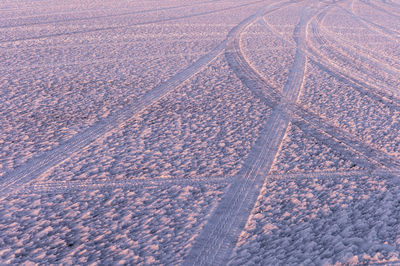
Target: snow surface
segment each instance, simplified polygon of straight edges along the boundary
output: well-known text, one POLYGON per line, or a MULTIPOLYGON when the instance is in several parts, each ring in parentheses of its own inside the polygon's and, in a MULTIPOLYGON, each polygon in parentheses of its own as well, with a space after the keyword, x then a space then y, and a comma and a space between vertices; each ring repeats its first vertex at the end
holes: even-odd
POLYGON ((3 0, 0 4, 0 224, 0 264, 27 264, 241 265, 319 265, 400 264, 400 2, 396 0, 290 1, 250 0, 228 1, 171 0, 159 1, 3 0))

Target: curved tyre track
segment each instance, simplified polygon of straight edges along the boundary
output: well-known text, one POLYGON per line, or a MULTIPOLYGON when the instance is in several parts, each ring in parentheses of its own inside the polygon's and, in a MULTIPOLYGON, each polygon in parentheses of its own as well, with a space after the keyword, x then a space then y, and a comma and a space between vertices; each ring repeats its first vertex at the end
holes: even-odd
MULTIPOLYGON (((347 72, 343 72, 339 67, 333 64, 329 60, 321 58, 319 54, 317 53, 307 44, 307 48, 303 51, 309 59, 313 60, 317 64, 322 68, 329 74, 343 82, 351 85, 355 89, 363 94, 367 95, 371 98, 383 103, 387 105, 393 105, 400 106, 400 99, 387 92, 382 90, 378 88, 365 83, 364 81, 347 72)), ((278 32, 277 32, 269 25, 264 21, 263 24, 266 28, 287 43, 290 44, 292 43, 284 37, 278 32)))
POLYGON ((328 14, 326 13, 322 15, 324 16, 318 17, 318 23, 314 24, 315 29, 315 33, 317 34, 319 39, 324 45, 328 45, 328 47, 324 46, 335 54, 339 53, 346 56, 347 59, 356 53, 363 62, 368 62, 375 67, 383 71, 392 75, 399 75, 399 69, 389 64, 381 59, 383 55, 377 55, 373 50, 365 48, 349 42, 343 39, 338 36, 332 37, 330 32, 323 28, 322 23, 323 18, 328 14), (371 53, 373 55, 373 59, 370 58, 371 53), (321 33, 321 31, 325 33, 323 36, 321 33), (363 54, 367 54, 367 57, 363 55, 363 54))
MULTIPOLYGON (((104 15, 89 17, 84 17, 67 19, 63 19, 48 21, 41 21, 28 23, 9 25, 4 25, 0 26, 0 29, 7 29, 19 27, 26 27, 40 25, 45 25, 57 23, 73 22, 78 21, 88 21, 97 19, 117 17, 134 15, 135 14, 140 14, 156 12, 163 11, 178 9, 187 7, 191 7, 199 5, 214 3, 215 1, 206 1, 208 2, 194 3, 177 6, 168 7, 151 9, 137 11, 131 12, 127 12, 116 14, 104 15)), ((58 15, 58 13, 55 14, 49 13, 45 14, 41 14, 35 17, 35 16, 28 17, 29 19, 36 18, 40 18, 44 16, 58 15)), ((19 17, 14 17, 9 19, 15 20, 20 19, 19 17)), ((73 12, 74 14, 77 12, 73 12)), ((25 18, 27 17, 22 17, 25 18)))
MULTIPOLYGON (((273 93, 274 98, 270 98, 271 92, 268 90, 272 90, 265 79, 259 76, 242 57, 238 63, 233 64, 232 69, 239 68, 243 69, 238 76, 246 72, 246 78, 241 77, 243 82, 250 88, 250 90, 266 104, 271 107, 277 106, 280 98, 283 98, 280 108, 284 110, 291 118, 293 123, 299 127, 303 131, 310 136, 312 136, 342 154, 348 159, 367 169, 372 169, 379 168, 383 166, 389 168, 399 168, 400 166, 397 159, 380 150, 374 148, 366 144, 353 135, 331 124, 311 111, 306 109, 301 105, 295 102, 296 99, 290 99, 276 92, 273 93)), ((347 79, 339 76, 323 65, 313 60, 314 63, 329 74, 339 79, 344 82, 349 83, 347 79)), ((315 57, 307 51, 305 47, 299 44, 298 49, 304 49, 303 52, 305 55, 315 57)), ((371 94, 370 97, 375 97, 378 101, 382 101, 382 98, 377 98, 376 94, 371 94)), ((363 88, 358 85, 357 89, 362 90, 363 88)), ((270 27, 264 22, 265 27, 270 27)), ((231 63, 236 61, 229 60, 231 63)))
MULTIPOLYGON (((285 111, 285 103, 281 100, 277 103, 276 92, 270 91, 267 97, 263 97, 273 109, 264 126, 258 139, 252 149, 237 177, 228 189, 196 240, 185 260, 184 265, 223 265, 227 263, 240 233, 244 227, 257 198, 265 178, 269 171, 289 123, 289 118, 285 111)), ((232 44, 231 49, 226 52, 226 57, 230 66, 247 87, 259 95, 261 90, 265 90, 260 83, 253 79, 257 74, 250 67, 241 53, 239 39, 236 39, 232 44)), ((296 99, 302 86, 305 66, 305 55, 300 51, 295 57, 284 92, 285 96, 296 99)), ((305 8, 298 26, 298 36, 296 40, 300 46, 304 36, 304 27, 309 17, 306 7, 305 8)))
MULTIPOLYGON (((154 88, 143 96, 137 101, 119 110, 102 120, 55 148, 29 160, 24 164, 5 174, 0 181, 0 195, 8 193, 39 176, 47 170, 51 169, 78 152, 108 132, 118 129, 140 112, 153 103, 159 100, 180 84, 193 75, 198 72, 220 54, 233 39, 251 22, 260 17, 265 11, 265 9, 273 7, 269 6, 267 8, 259 10, 258 12, 248 17, 232 28, 223 42, 222 42, 209 53, 203 56, 197 61, 186 69, 174 76, 164 83, 154 88)), ((285 2, 279 5, 274 10, 279 7, 289 3, 285 2)))
POLYGON ((360 2, 373 8, 373 9, 381 11, 381 12, 394 18, 400 19, 400 15, 393 13, 379 6, 372 3, 370 2, 372 1, 360 0, 360 2))
POLYGON ((340 7, 342 10, 348 14, 353 18, 361 25, 371 30, 386 36, 387 37, 392 40, 397 41, 400 39, 400 35, 398 33, 384 27, 364 18, 363 18, 356 14, 353 8, 353 4, 352 6, 352 10, 351 11, 346 9, 347 8, 340 7))
MULTIPOLYGON (((397 67, 392 65, 393 61, 399 61, 394 58, 389 57, 385 55, 381 55, 376 53, 376 52, 371 49, 366 48, 351 42, 339 36, 337 36, 333 37, 329 35, 335 34, 334 33, 325 27, 321 28, 321 30, 325 33, 327 37, 331 42, 335 41, 335 43, 339 43, 350 51, 354 53, 362 53, 362 54, 373 58, 373 60, 379 64, 382 64, 395 70, 396 71, 400 71, 400 68, 397 67)), ((372 60, 370 59, 367 57, 368 60, 372 60)))
POLYGON ((354 54, 354 52, 343 49, 340 52, 339 48, 335 48, 330 44, 333 43, 329 41, 320 33, 319 26, 321 20, 322 20, 326 13, 322 12, 317 20, 318 23, 312 23, 311 26, 312 32, 314 36, 318 43, 318 47, 323 47, 318 49, 316 45, 309 49, 313 54, 314 52, 316 58, 323 58, 327 61, 329 61, 333 64, 337 65, 339 61, 341 64, 348 65, 352 69, 358 73, 358 76, 362 76, 364 80, 374 82, 373 86, 383 88, 388 91, 394 94, 400 95, 397 89, 393 88, 393 85, 382 79, 375 77, 378 72, 370 71, 370 69, 377 71, 378 70, 386 75, 388 74, 394 77, 398 77, 399 75, 398 71, 394 71, 387 68, 382 64, 377 63, 368 58, 363 56, 358 53, 357 54, 362 63, 362 68, 359 69, 359 62, 354 62, 354 58, 349 55, 354 54), (334 56, 332 59, 322 53, 322 49, 326 53, 334 56), (364 67, 364 64, 369 64, 369 68, 368 67, 364 67))
POLYGON ((61 33, 49 34, 40 36, 36 36, 25 38, 20 38, 8 40, 0 41, 0 44, 5 44, 20 41, 36 40, 41 39, 48 38, 52 38, 64 36, 69 36, 79 34, 96 32, 109 30, 113 30, 127 28, 136 26, 140 26, 158 23, 161 23, 185 19, 201 16, 213 14, 243 7, 259 3, 265 2, 265 0, 261 0, 253 2, 244 4, 236 6, 225 8, 209 11, 197 13, 189 15, 180 16, 172 17, 164 19, 157 19, 152 21, 142 22, 126 25, 120 26, 116 26, 104 27, 92 29, 82 30, 78 30, 65 33, 61 33))

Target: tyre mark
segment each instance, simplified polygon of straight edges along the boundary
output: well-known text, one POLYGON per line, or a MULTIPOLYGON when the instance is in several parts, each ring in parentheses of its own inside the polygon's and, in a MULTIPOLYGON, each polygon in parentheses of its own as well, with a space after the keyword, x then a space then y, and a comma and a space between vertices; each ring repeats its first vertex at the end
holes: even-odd
POLYGON ((313 137, 335 150, 336 150, 345 157, 356 163, 366 169, 372 169, 379 168, 383 166, 392 169, 400 169, 400 165, 397 158, 394 158, 385 152, 370 146, 351 134, 341 129, 331 125, 309 111, 298 106, 298 107, 294 113, 292 123, 297 126, 308 135, 313 137))
POLYGON ((88 191, 100 189, 125 188, 135 188, 158 187, 183 186, 196 186, 206 184, 216 184, 223 183, 230 184, 235 177, 230 176, 226 177, 182 178, 161 178, 147 179, 125 180, 120 180, 116 181, 112 180, 86 181, 53 182, 35 184, 28 186, 26 186, 22 189, 15 192, 24 194, 29 193, 64 193, 72 191, 88 191))
MULTIPOLYGON (((378 73, 369 71, 368 68, 362 67, 362 69, 359 69, 359 64, 355 65, 354 58, 353 58, 347 54, 354 54, 354 52, 344 52, 340 52, 338 48, 334 48, 326 38, 320 33, 318 25, 323 18, 326 14, 326 12, 321 12, 319 17, 317 19, 317 23, 312 23, 311 26, 312 32, 314 36, 318 43, 319 49, 313 44, 310 51, 314 53, 316 58, 322 58, 326 61, 330 61, 331 64, 338 65, 338 61, 351 67, 352 67, 354 72, 357 70, 358 76, 362 76, 364 80, 368 82, 372 81, 376 84, 373 84, 374 87, 379 87, 384 88, 394 94, 400 95, 397 89, 393 88, 393 84, 388 83, 383 77, 380 79, 374 76, 378 73), (328 54, 335 56, 332 59, 322 53, 323 50, 327 50, 328 54)), ((394 71, 388 69, 382 65, 378 66, 372 62, 372 60, 359 54, 358 55, 362 61, 362 65, 371 64, 371 69, 375 71, 379 70, 383 70, 385 76, 388 74, 397 77, 391 79, 396 79, 399 74, 394 71)))
POLYGON ((379 6, 372 3, 370 2, 372 1, 360 0, 360 2, 373 8, 373 9, 381 11, 381 12, 386 14, 387 15, 391 16, 391 17, 399 19, 400 17, 400 15, 395 14, 379 6))
POLYGON ((264 10, 259 10, 258 12, 248 17, 231 29, 224 41, 223 41, 209 53, 203 56, 189 67, 175 75, 165 82, 157 86, 145 94, 138 100, 113 113, 106 118, 96 123, 92 126, 51 150, 43 153, 29 160, 24 164, 5 174, 0 181, 0 195, 9 193, 30 181, 35 179, 48 170, 55 167, 61 163, 85 148, 97 139, 123 126, 132 119, 140 112, 152 104, 165 96, 173 89, 198 72, 220 54, 225 48, 242 30, 246 26, 261 15, 264 10))
POLYGON ((226 11, 244 7, 255 4, 265 2, 265 0, 260 0, 253 2, 239 5, 227 8, 225 8, 209 11, 201 12, 189 15, 177 16, 164 19, 157 19, 152 21, 142 22, 127 25, 119 26, 113 26, 97 28, 84 30, 78 30, 65 33, 58 33, 31 37, 25 38, 19 38, 8 40, 0 41, 0 44, 5 44, 20 41, 36 40, 40 39, 49 38, 54 38, 64 36, 70 36, 78 34, 90 33, 104 31, 122 29, 136 26, 140 26, 159 23, 162 23, 184 19, 193 18, 195 17, 209 15, 226 11))
MULTIPOLYGON (((379 102, 383 103, 388 106, 397 105, 395 106, 400 107, 400 99, 397 98, 385 91, 383 91, 378 88, 365 83, 364 81, 347 72, 343 72, 340 68, 333 63, 327 59, 319 57, 321 56, 307 45, 307 49, 303 51, 309 59, 311 59, 322 68, 329 74, 343 82, 347 83, 362 94, 367 96, 379 102)), ((267 30, 272 32, 282 40, 289 44, 292 44, 292 42, 286 38, 280 33, 273 29, 274 28, 265 21, 263 21, 263 25, 265 26, 267 30)))
MULTIPOLYGON (((207 265, 211 264, 220 265, 224 265, 228 261, 239 235, 243 229, 257 198, 265 178, 269 171, 289 124, 289 118, 286 113, 282 111, 286 104, 280 100, 276 105, 276 92, 271 91, 269 95, 272 99, 267 99, 273 109, 265 124, 259 137, 251 151, 236 179, 231 185, 226 192, 210 218, 200 233, 185 260, 184 265, 207 265)), ((256 72, 252 70, 249 64, 243 56, 240 47, 240 39, 236 39, 232 44, 232 48, 226 52, 226 57, 230 66, 245 85, 250 87, 257 95, 263 87, 258 85, 257 80, 253 80, 253 76, 257 76, 256 72)), ((295 60, 291 69, 287 83, 285 87, 284 94, 291 98, 296 99, 303 82, 304 73, 305 61, 304 54, 300 52, 296 53, 295 60), (301 67, 297 70, 293 67, 301 67)), ((297 39, 299 44, 304 32, 303 29, 309 17, 309 10, 305 8, 298 26, 298 31, 299 35, 297 39)))
POLYGON ((398 64, 398 60, 392 57, 387 56, 382 54, 378 54, 373 50, 356 44, 336 35, 333 37, 335 33, 329 30, 328 27, 320 26, 321 31, 323 31, 331 43, 332 42, 339 43, 349 51, 349 53, 359 53, 365 56, 362 57, 368 60, 372 60, 379 64, 381 64, 387 67, 391 68, 396 71, 400 71, 400 69, 394 65, 398 64))
MULTIPOLYGON (((136 14, 141 14, 155 12, 171 10, 200 5, 212 3, 216 3, 213 1, 207 1, 209 2, 194 3, 177 6, 161 8, 150 9, 130 12, 124 12, 124 13, 104 15, 89 17, 73 18, 67 19, 63 19, 48 21, 40 21, 28 23, 24 23, 12 25, 0 25, 0 29, 7 29, 19 27, 26 27, 40 25, 46 25, 50 24, 70 22, 79 21, 87 21, 99 19, 104 18, 110 18, 115 17, 128 16, 136 14)), ((49 13, 45 14, 41 14, 37 16, 22 17, 22 19, 37 19, 42 17, 40 16, 59 15, 58 13, 49 13)), ((9 21, 12 19, 16 20, 21 19, 20 17, 14 17, 7 20, 9 21)), ((77 12, 73 12, 75 16, 77 12)))
POLYGON ((340 7, 343 11, 351 16, 351 17, 355 19, 358 24, 371 30, 385 36, 390 39, 396 42, 398 42, 400 38, 400 35, 399 35, 393 31, 375 23, 360 16, 355 13, 353 5, 352 3, 351 7, 351 11, 347 10, 346 8, 340 7))
MULTIPOLYGON (((355 162, 366 169, 371 169, 383 167, 398 169, 400 165, 398 159, 381 150, 375 148, 367 144, 360 140, 352 134, 331 124, 321 117, 292 100, 285 98, 286 105, 281 107, 286 110, 288 115, 292 117, 292 122, 296 125, 303 131, 309 135, 314 137, 341 153, 348 159, 355 162)), ((382 97, 371 89, 370 91, 356 83, 348 77, 344 77, 332 71, 325 65, 320 62, 314 61, 319 59, 307 50, 302 51, 309 57, 314 57, 310 60, 330 75, 347 84, 349 84, 363 94, 381 102, 385 101, 389 106, 395 103, 392 99, 382 97)), ((271 99, 269 94, 263 94, 265 90, 257 88, 270 88, 266 80, 259 77, 254 70, 250 82, 244 83, 250 86, 253 93, 269 106, 273 107, 277 105, 276 99, 271 104, 271 99)), ((266 27, 271 28, 264 21, 260 22, 266 27)), ((280 97, 279 93, 275 92, 275 99, 280 97)), ((252 72, 251 67, 247 66, 247 72, 252 72)), ((299 49, 308 49, 301 46, 299 49)), ((400 102, 397 102, 397 103, 400 108, 400 102)))
POLYGON ((288 173, 284 174, 271 174, 266 178, 277 179, 283 179, 289 181, 292 179, 316 179, 335 178, 335 179, 348 177, 353 178, 373 177, 383 178, 387 181, 397 186, 400 185, 400 171, 393 171, 385 169, 376 169, 372 171, 367 170, 339 171, 333 171, 311 172, 288 173))
MULTIPOLYGON (((284 179, 299 178, 318 178, 332 176, 350 176, 348 175, 355 176, 370 175, 373 173, 378 173, 378 171, 358 170, 336 170, 334 171, 318 171, 310 172, 304 171, 306 172, 284 173, 277 173, 269 174, 267 178, 270 177, 280 178, 284 179)), ((383 169, 381 174, 388 173, 392 174, 394 173, 387 170, 383 169)))

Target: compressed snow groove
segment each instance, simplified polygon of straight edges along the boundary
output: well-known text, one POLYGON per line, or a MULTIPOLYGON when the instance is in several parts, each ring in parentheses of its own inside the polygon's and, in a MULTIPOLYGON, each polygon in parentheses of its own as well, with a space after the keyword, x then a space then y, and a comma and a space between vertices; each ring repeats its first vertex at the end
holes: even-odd
MULTIPOLYGON (((5 174, 0 182, 0 195, 6 194, 28 182, 36 178, 49 169, 56 166, 81 150, 100 137, 113 130, 118 129, 140 112, 169 93, 173 89, 198 72, 220 54, 226 47, 242 30, 246 26, 252 21, 261 16, 264 10, 262 9, 242 21, 237 25, 231 29, 224 41, 223 41, 209 53, 203 56, 189 67, 172 77, 170 79, 156 87, 144 95, 137 101, 111 114, 106 119, 102 120, 55 148, 29 160, 24 164, 5 174)), ((271 10, 275 10, 281 6, 289 4, 285 2, 275 7, 271 4, 271 10)))
MULTIPOLYGON (((275 107, 272 113, 267 120, 262 132, 259 137, 237 178, 230 186, 212 215, 196 240, 185 260, 184 265, 223 265, 227 263, 240 233, 243 229, 253 207, 265 178, 269 171, 280 145, 290 121, 289 117, 285 110, 286 104, 282 99, 275 107)), ((295 60, 289 74, 288 80, 284 90, 284 95, 290 99, 296 100, 302 86, 305 69, 305 55, 301 52, 296 52, 295 60)), ((238 72, 238 76, 243 78, 248 73, 254 72, 245 68, 250 68, 249 64, 245 62, 243 57, 240 52, 239 42, 236 40, 233 44, 231 51, 227 53, 227 58, 234 71, 238 72)), ((295 32, 297 45, 302 45, 305 34, 304 28, 307 21, 310 17, 310 11, 306 8, 302 12, 302 17, 295 32)), ((257 85, 257 81, 251 82, 252 77, 249 77, 245 83, 247 86, 257 85)), ((256 87, 256 92, 260 89, 256 87)))
POLYGON ((222 184, 233 182, 234 176, 229 176, 227 177, 215 177, 195 178, 169 178, 147 179, 112 181, 84 181, 56 182, 37 184, 27 186, 16 192, 29 193, 63 193, 69 191, 86 191, 107 188, 142 188, 153 187, 166 188, 177 185, 189 185, 193 186, 213 184, 223 183, 222 184))
POLYGON ((317 178, 332 177, 355 176, 365 176, 372 175, 384 177, 392 177, 394 178, 399 177, 400 173, 399 171, 391 170, 380 168, 381 169, 367 170, 337 170, 333 171, 327 170, 328 171, 307 172, 289 173, 281 174, 283 173, 275 174, 269 174, 266 178, 273 177, 279 177, 283 179, 298 178, 317 178))
POLYGON ((292 122, 304 132, 311 136, 313 136, 323 143, 327 144, 340 152, 348 158, 360 165, 360 166, 373 169, 382 166, 394 169, 399 168, 399 164, 395 158, 382 151, 369 146, 350 134, 317 118, 311 115, 309 116, 305 110, 303 113, 298 112, 295 116, 292 122))

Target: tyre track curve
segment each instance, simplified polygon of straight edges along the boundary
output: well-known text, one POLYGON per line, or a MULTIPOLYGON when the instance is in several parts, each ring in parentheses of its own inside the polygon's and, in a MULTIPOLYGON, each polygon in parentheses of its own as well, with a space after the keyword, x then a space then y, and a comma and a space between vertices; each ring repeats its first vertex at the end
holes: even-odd
POLYGON ((395 61, 395 63, 400 62, 400 61, 395 59, 395 58, 384 55, 377 54, 374 50, 366 48, 351 42, 339 36, 331 37, 334 33, 328 29, 328 27, 323 26, 319 29, 324 32, 327 37, 330 41, 334 41, 338 43, 340 42, 342 46, 345 46, 350 52, 350 50, 354 53, 360 53, 364 55, 364 57, 366 56, 370 60, 368 57, 372 57, 374 61, 380 64, 382 64, 395 70, 396 71, 400 71, 400 68, 397 67, 392 65, 395 61))
MULTIPOLYGON (((287 105, 288 111, 292 118, 292 123, 299 127, 302 131, 333 148, 350 160, 367 169, 373 169, 382 167, 386 167, 392 169, 399 169, 400 165, 397 158, 391 156, 385 152, 375 148, 363 142, 353 135, 331 124, 316 114, 291 100, 287 99, 287 105)), ((345 83, 349 84, 357 90, 378 101, 386 103, 388 105, 396 104, 400 107, 400 103, 392 98, 387 98, 379 94, 371 88, 368 91, 365 86, 360 85, 350 78, 336 73, 337 71, 333 72, 330 65, 328 66, 317 56, 309 51, 306 43, 301 49, 313 63, 320 67, 323 71, 345 83)), ((271 31, 274 31, 263 19, 262 24, 271 31)), ((276 35, 290 43, 279 34, 274 32, 276 35)), ((258 82, 264 82, 266 81, 258 77, 258 82)), ((259 85, 261 87, 268 85, 259 85)))
POLYGON ((37 40, 41 39, 50 38, 54 38, 64 36, 70 36, 80 34, 90 33, 110 30, 114 30, 127 28, 136 26, 140 26, 153 24, 158 23, 162 23, 195 17, 208 15, 244 7, 260 3, 265 2, 265 0, 261 0, 253 2, 239 5, 231 7, 225 8, 209 11, 202 12, 189 15, 180 16, 172 17, 164 19, 157 19, 152 21, 142 22, 127 25, 119 26, 114 26, 104 27, 92 29, 71 31, 72 32, 49 34, 40 36, 36 36, 25 38, 19 38, 7 40, 0 41, 0 44, 6 44, 21 41, 37 40))
MULTIPOLYGON (((297 103, 292 99, 285 97, 268 85, 267 81, 256 73, 246 62, 244 58, 232 67, 234 70, 236 66, 240 66, 242 70, 238 76, 241 77, 243 83, 250 88, 254 95, 260 99, 269 107, 274 108, 278 105, 279 99, 284 98, 280 107, 290 118, 294 124, 307 134, 328 145, 335 150, 342 154, 348 159, 367 169, 372 169, 384 166, 389 168, 398 167, 397 159, 390 156, 386 153, 366 144, 351 134, 337 127, 332 125, 316 114, 297 103), (247 77, 242 77, 245 72, 247 77)), ((318 65, 325 71, 329 71, 329 74, 336 76, 333 72, 316 62, 314 63, 318 65)), ((304 54, 309 55, 307 51, 303 50, 304 54)), ((307 48, 299 46, 299 49, 305 49, 307 48)))
MULTIPOLYGON (((355 44, 345 40, 339 36, 335 35, 331 32, 327 30, 325 26, 322 25, 323 18, 329 13, 327 12, 321 16, 317 18, 317 23, 314 24, 315 30, 323 42, 328 45, 331 50, 336 49, 337 53, 341 53, 348 58, 353 54, 358 54, 363 62, 370 62, 371 64, 375 64, 376 67, 381 69, 388 73, 390 73, 393 75, 398 75, 400 70, 400 69, 390 65, 390 64, 382 60, 383 57, 389 59, 387 56, 383 55, 379 55, 375 53, 372 49, 368 49, 355 44), (326 33, 321 35, 321 32, 326 33), (332 45, 334 43, 336 47, 332 45), (373 59, 371 59, 371 54, 372 56, 373 59)), ((390 58, 392 60, 399 62, 399 60, 395 60, 394 58, 390 58)))
MULTIPOLYGON (((307 56, 310 59, 330 75, 350 85, 355 89, 361 93, 386 105, 395 105, 400 107, 400 99, 389 93, 371 85, 366 83, 353 75, 351 73, 345 72, 328 60, 320 57, 320 55, 313 50, 307 42, 307 48, 303 51, 307 56)), ((287 39, 280 33, 273 29, 274 28, 264 21, 261 22, 265 26, 267 30, 273 32, 277 36, 287 43, 291 45, 291 41, 287 39)))
MULTIPOLYGON (((19 27, 26 27, 40 25, 45 25, 57 23, 73 22, 78 21, 87 21, 104 18, 110 18, 115 17, 128 16, 136 14, 141 14, 178 9, 187 7, 191 7, 204 4, 215 3, 215 1, 206 1, 208 2, 194 3, 188 4, 170 7, 150 9, 130 12, 125 12, 117 14, 103 15, 91 17, 83 17, 79 18, 63 19, 48 21, 41 21, 28 23, 9 25, 4 25, 0 26, 0 29, 7 29, 19 27)), ((25 19, 29 18, 30 19, 34 18, 35 19, 40 18, 45 15, 45 16, 54 15, 59 15, 58 13, 52 14, 54 13, 49 13, 45 14, 41 14, 37 16, 23 17, 21 18, 25 19)), ((21 19, 18 17, 13 17, 8 20, 14 19, 13 20, 21 19)), ((76 12, 69 12, 71 13, 76 14, 76 12)))
MULTIPOLYGON (((358 75, 357 79, 360 79, 359 75, 360 76, 369 83, 373 82, 372 86, 379 88, 384 88, 384 91, 389 91, 393 94, 400 96, 400 95, 397 89, 392 87, 393 85, 382 79, 375 77, 377 73, 370 71, 364 67, 358 71, 359 65, 354 62, 354 58, 350 56, 353 52, 344 49, 341 50, 332 46, 330 41, 323 36, 320 31, 319 25, 323 18, 326 14, 326 12, 321 12, 317 18, 317 21, 311 24, 312 32, 319 45, 315 46, 315 45, 310 46, 310 52, 314 53, 314 58, 321 58, 329 62, 334 65, 342 64, 350 66, 355 71, 357 71, 358 75), (322 50, 324 50, 330 55, 334 56, 332 59, 327 56, 323 54, 322 50), (317 48, 317 46, 318 46, 323 48, 317 48)), ((385 75, 389 75, 392 76, 392 79, 399 77, 399 72, 387 68, 381 63, 374 62, 369 58, 365 57, 361 55, 357 52, 358 57, 359 57, 363 64, 369 64, 371 69, 376 71, 378 70, 385 75)), ((349 71, 344 70, 349 73, 349 71)))
POLYGON ((355 13, 353 2, 354 4, 354 0, 353 0, 351 6, 350 10, 347 9, 343 7, 340 7, 344 12, 348 14, 357 21, 358 24, 367 28, 375 32, 385 36, 390 39, 394 41, 398 42, 400 38, 399 34, 393 31, 375 23, 360 16, 355 13))

